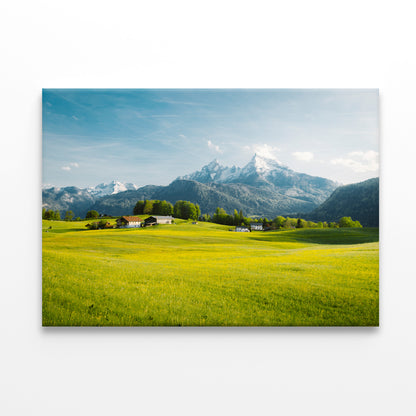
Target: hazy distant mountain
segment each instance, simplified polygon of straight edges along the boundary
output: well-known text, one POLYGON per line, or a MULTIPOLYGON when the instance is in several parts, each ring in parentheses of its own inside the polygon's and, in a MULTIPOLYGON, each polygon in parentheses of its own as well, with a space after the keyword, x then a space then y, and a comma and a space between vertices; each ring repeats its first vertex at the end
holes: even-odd
POLYGON ((71 186, 62 188, 54 187, 42 190, 42 207, 48 209, 56 211, 57 210, 61 211, 61 213, 68 210, 72 210, 76 216, 84 217, 90 207, 95 201, 95 197, 86 189, 82 189, 71 186))
POLYGON ((129 190, 136 190, 137 186, 130 183, 124 183, 116 181, 113 181, 109 184, 100 184, 95 187, 92 187, 83 189, 72 186, 60 188, 58 187, 43 187, 42 192, 42 207, 53 210, 58 210, 63 212, 68 210, 72 210, 76 216, 84 217, 86 213, 94 203, 98 199, 106 195, 110 195, 129 190))
POLYGON ((350 216, 354 220, 358 220, 364 226, 371 226, 375 227, 379 226, 379 178, 373 178, 359 183, 347 185, 337 188, 325 202, 307 215, 308 219, 322 221, 337 221, 344 216, 350 216))
POLYGON ((90 208, 102 213, 114 216, 121 215, 127 215, 132 214, 134 206, 138 200, 152 199, 156 199, 154 196, 160 188, 165 188, 161 186, 148 185, 135 190, 122 192, 115 194, 105 196, 98 199, 90 208))

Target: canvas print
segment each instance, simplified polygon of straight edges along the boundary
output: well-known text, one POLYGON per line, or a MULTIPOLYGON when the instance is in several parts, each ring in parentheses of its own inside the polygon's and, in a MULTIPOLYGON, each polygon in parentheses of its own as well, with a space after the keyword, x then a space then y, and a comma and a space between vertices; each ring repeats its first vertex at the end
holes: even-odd
POLYGON ((42 95, 43 126, 42 232, 42 326, 379 326, 379 204, 378 89, 44 89, 42 95))

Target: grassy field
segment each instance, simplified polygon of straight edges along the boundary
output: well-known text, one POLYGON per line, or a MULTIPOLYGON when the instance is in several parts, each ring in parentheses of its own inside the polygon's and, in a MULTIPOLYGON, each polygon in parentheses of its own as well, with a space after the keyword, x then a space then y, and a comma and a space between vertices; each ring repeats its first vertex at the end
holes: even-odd
POLYGON ((377 326, 379 321, 378 229, 314 229, 268 232, 237 233, 228 231, 229 227, 208 223, 192 224, 181 220, 177 225, 164 225, 143 229, 85 230, 85 222, 43 221, 43 326, 185 326, 189 325, 204 326, 289 326, 298 325, 377 326))

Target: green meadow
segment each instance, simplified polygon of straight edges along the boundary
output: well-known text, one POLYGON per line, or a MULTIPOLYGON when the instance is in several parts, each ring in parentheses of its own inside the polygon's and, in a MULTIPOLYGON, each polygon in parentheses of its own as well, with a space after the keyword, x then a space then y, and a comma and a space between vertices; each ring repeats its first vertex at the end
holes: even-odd
POLYGON ((85 230, 86 222, 42 221, 43 266, 43 285, 42 317, 44 326, 322 326, 377 326, 379 322, 379 248, 377 228, 343 229, 305 229, 281 231, 242 233, 230 232, 230 227, 211 223, 198 223, 176 220, 177 224, 134 229, 85 230))

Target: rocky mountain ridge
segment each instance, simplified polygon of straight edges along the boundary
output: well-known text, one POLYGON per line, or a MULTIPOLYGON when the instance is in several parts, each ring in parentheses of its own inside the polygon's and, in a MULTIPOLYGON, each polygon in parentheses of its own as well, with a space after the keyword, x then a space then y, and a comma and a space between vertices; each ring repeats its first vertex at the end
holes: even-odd
POLYGON ((124 184, 114 181, 109 185, 101 184, 93 188, 80 189, 75 187, 43 189, 43 206, 48 209, 71 210, 77 215, 82 217, 90 209, 95 209, 101 213, 112 215, 130 214, 138 199, 160 199, 174 203, 178 200, 187 200, 199 204, 203 213, 213 213, 218 206, 228 211, 241 210, 247 215, 272 217, 278 215, 286 215, 298 212, 310 212, 326 200, 339 184, 331 180, 296 172, 276 160, 256 155, 243 168, 222 166, 216 159, 198 171, 179 177, 167 186, 149 185, 139 188, 132 184, 124 184))

